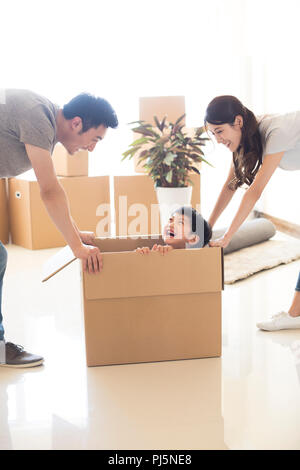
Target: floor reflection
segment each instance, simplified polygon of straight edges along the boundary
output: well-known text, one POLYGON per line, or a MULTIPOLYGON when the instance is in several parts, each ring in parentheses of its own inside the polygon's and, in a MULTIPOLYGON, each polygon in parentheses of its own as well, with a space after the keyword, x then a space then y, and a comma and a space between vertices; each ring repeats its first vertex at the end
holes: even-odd
POLYGON ((84 327, 80 301, 80 289, 74 289, 69 286, 79 286, 78 268, 72 264, 57 280, 53 279, 47 286, 39 284, 40 269, 46 256, 44 252, 31 252, 11 246, 10 251, 10 265, 6 285, 4 311, 15 313, 6 317, 6 327, 10 339, 24 345, 28 350, 45 356, 45 366, 21 371, 0 367, 0 449, 205 449, 300 449, 300 330, 265 332, 256 329, 256 321, 266 318, 288 304, 299 270, 299 263, 293 263, 259 274, 232 286, 226 286, 223 295, 223 350, 221 358, 88 368, 85 363, 84 327), (27 279, 19 270, 19 265, 32 265, 32 277, 27 279), (22 285, 19 298, 15 296, 15 285, 22 285), (28 314, 16 309, 21 304, 26 306, 28 314), (33 283, 36 288, 32 297, 33 283))
POLYGON ((224 426, 222 414, 222 390, 221 359, 204 359, 199 360, 117 366, 90 369, 87 374, 90 413, 89 418, 89 445, 93 448, 110 449, 113 442, 113 449, 177 449, 225 449, 224 436, 224 426))

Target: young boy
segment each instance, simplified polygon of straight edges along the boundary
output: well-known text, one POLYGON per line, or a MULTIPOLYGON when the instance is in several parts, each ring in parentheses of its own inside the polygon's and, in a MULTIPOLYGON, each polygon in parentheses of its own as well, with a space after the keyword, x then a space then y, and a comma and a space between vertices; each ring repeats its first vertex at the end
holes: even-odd
POLYGON ((170 217, 168 223, 164 228, 163 235, 163 239, 166 245, 161 245, 155 244, 151 250, 147 247, 138 248, 134 251, 141 254, 147 254, 151 251, 157 251, 164 254, 174 249, 193 248, 201 248, 208 244, 212 235, 212 231, 207 221, 194 209, 188 206, 182 206, 173 212, 170 217))

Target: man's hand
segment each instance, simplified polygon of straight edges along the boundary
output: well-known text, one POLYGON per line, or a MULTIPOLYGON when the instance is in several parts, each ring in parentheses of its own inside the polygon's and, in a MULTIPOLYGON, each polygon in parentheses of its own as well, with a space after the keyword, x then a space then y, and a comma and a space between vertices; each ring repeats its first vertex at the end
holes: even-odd
POLYGON ((79 231, 79 235, 81 240, 84 244, 89 245, 95 246, 95 238, 96 238, 94 233, 93 232, 85 231, 79 231))
POLYGON ((103 264, 102 255, 98 247, 86 246, 82 245, 82 246, 75 250, 73 250, 74 255, 77 258, 82 260, 82 264, 83 270, 88 272, 89 274, 98 273, 103 269, 103 264))

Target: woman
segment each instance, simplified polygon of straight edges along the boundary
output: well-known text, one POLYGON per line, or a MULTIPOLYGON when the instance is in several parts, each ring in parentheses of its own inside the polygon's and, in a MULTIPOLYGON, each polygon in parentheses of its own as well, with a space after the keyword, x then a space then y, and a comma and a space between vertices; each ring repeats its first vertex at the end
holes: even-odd
MULTIPOLYGON (((213 135, 218 142, 226 146, 233 154, 233 158, 228 176, 208 221, 212 228, 232 198, 237 188, 245 184, 248 186, 237 212, 224 236, 220 239, 210 242, 210 246, 220 246, 225 248, 229 243, 232 237, 250 213, 276 169, 278 167, 288 170, 300 170, 300 111, 290 113, 282 115, 268 115, 258 118, 236 98, 232 96, 221 96, 216 98, 209 104, 206 112, 205 121, 207 132, 213 135)), ((271 331, 290 328, 300 328, 300 272, 293 300, 288 312, 280 312, 274 315, 270 320, 258 323, 257 326, 262 329, 271 331)))

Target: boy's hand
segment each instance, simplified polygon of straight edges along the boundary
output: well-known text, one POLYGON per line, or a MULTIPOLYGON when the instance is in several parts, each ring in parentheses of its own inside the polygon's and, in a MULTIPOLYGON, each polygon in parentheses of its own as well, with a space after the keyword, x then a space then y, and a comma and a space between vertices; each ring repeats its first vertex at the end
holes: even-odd
POLYGON ((143 248, 138 248, 134 251, 140 254, 149 254, 150 252, 150 248, 148 247, 141 247, 143 248))
POLYGON ((156 251, 162 254, 163 256, 166 252, 167 253, 172 250, 173 250, 173 247, 169 245, 159 245, 155 244, 152 248, 152 251, 156 251))

